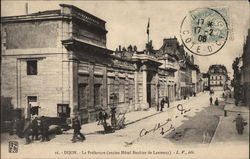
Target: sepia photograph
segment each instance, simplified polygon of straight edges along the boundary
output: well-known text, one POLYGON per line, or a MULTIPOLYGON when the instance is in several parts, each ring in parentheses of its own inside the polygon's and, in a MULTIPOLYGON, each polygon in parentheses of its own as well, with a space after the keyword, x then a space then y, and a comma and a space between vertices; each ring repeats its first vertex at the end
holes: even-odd
POLYGON ((0 61, 1 113, 1 159, 104 159, 108 158, 123 159, 133 158, 140 159, 249 159, 249 119, 250 97, 250 2, 245 0, 104 0, 1 0, 1 57, 0 61))

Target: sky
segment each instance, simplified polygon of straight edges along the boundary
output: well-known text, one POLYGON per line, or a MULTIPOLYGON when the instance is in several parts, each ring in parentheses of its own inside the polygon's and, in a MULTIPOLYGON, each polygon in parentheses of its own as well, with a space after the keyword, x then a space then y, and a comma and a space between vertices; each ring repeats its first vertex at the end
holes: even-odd
POLYGON ((74 5, 106 21, 106 29, 108 30, 107 39, 107 48, 114 50, 120 45, 127 47, 131 44, 137 46, 138 50, 143 50, 147 41, 147 36, 146 32, 149 17, 150 19, 150 38, 153 42, 154 49, 159 49, 162 45, 164 38, 171 38, 176 37, 181 44, 180 33, 180 26, 183 19, 188 13, 190 11, 198 8, 209 7, 213 8, 216 7, 225 7, 229 8, 229 11, 232 28, 231 33, 232 38, 228 40, 223 48, 217 53, 210 56, 200 56, 194 55, 196 64, 198 64, 202 72, 207 72, 209 65, 214 64, 222 64, 226 66, 232 78, 233 73, 231 65, 234 59, 242 54, 244 41, 247 35, 247 30, 249 27, 249 2, 244 0, 240 1, 194 1, 190 0, 186 1, 177 1, 173 0, 169 1, 85 1, 81 0, 69 1, 52 1, 48 0, 44 1, 25 1, 1 0, 1 16, 6 16, 21 15, 25 14, 25 3, 28 3, 30 13, 47 10, 58 9, 61 3, 74 5))

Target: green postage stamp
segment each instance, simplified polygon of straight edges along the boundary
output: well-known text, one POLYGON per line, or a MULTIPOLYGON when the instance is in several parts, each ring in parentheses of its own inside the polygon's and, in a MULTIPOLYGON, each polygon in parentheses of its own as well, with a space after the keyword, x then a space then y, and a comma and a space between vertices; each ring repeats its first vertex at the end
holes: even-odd
POLYGON ((181 29, 180 36, 181 34, 181 39, 185 47, 191 52, 197 55, 206 56, 211 55, 218 52, 226 43, 231 33, 232 27, 230 19, 229 9, 225 7, 223 8, 200 8, 190 11, 188 14, 183 20, 181 24, 181 29))

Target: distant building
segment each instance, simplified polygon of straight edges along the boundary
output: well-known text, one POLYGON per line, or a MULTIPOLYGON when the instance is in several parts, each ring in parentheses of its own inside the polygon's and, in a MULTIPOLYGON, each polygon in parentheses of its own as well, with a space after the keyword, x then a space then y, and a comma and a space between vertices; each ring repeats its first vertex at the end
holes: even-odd
POLYGON ((210 87, 210 89, 217 91, 219 91, 220 89, 220 91, 224 90, 228 87, 227 82, 229 78, 227 70, 225 66, 223 65, 215 64, 217 65, 212 65, 210 66, 207 74, 209 75, 210 87))
POLYGON ((159 77, 160 79, 164 79, 164 76, 169 75, 165 78, 167 82, 161 82, 165 80, 161 80, 160 81, 160 88, 161 92, 160 96, 161 98, 161 94, 165 95, 169 96, 170 100, 187 98, 185 97, 189 96, 195 92, 197 93, 201 91, 200 86, 201 81, 200 80, 200 74, 199 76, 200 71, 198 66, 194 64, 194 57, 187 54, 184 49, 183 45, 180 45, 175 36, 174 38, 170 38, 166 39, 163 40, 163 44, 159 50, 155 50, 155 55, 157 59, 163 63, 160 67, 160 73, 164 70, 167 72, 163 74, 159 73, 159 77), (167 94, 164 94, 164 92, 167 92, 167 94))
POLYGON ((209 74, 205 73, 202 74, 203 82, 203 89, 206 90, 210 90, 210 79, 209 74))

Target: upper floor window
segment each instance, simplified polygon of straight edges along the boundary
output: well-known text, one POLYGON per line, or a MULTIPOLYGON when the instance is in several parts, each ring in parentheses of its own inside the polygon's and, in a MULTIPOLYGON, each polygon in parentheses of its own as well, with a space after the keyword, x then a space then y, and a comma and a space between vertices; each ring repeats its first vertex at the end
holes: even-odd
POLYGON ((28 60, 27 63, 27 75, 37 75, 37 60, 28 60))

